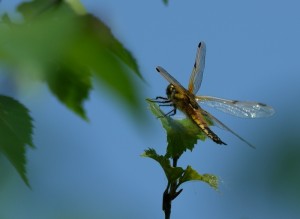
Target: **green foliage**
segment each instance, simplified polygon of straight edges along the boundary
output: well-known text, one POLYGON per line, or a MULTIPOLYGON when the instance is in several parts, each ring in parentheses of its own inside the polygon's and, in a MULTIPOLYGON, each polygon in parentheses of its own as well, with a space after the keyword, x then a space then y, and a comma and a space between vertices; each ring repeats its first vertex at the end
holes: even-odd
POLYGON ((0 60, 17 71, 16 76, 25 75, 22 77, 32 77, 46 82, 54 95, 64 104, 70 109, 82 117, 87 118, 82 104, 87 99, 92 88, 91 83, 92 75, 103 83, 115 94, 134 112, 142 111, 132 77, 132 71, 140 78, 142 78, 136 61, 132 55, 113 35, 108 27, 98 18, 90 14, 77 14, 69 4, 64 1, 51 1, 35 0, 35 1, 23 3, 18 6, 18 11, 24 16, 24 22, 17 24, 12 23, 5 14, 2 18, 2 22, 0 28, 0 60))
POLYGON ((188 148, 191 152, 198 140, 205 141, 205 134, 201 132, 201 130, 188 119, 176 120, 170 117, 164 116, 164 112, 160 109, 158 105, 150 100, 146 100, 149 103, 150 109, 155 116, 159 118, 167 134, 167 138, 168 144, 167 149, 165 155, 158 155, 154 149, 149 149, 144 152, 141 156, 151 158, 155 160, 160 164, 163 169, 168 180, 168 184, 176 184, 176 189, 181 185, 186 182, 195 180, 205 182, 213 188, 217 190, 218 188, 218 179, 215 175, 209 174, 200 174, 190 166, 187 166, 187 168, 177 167, 176 164, 171 165, 170 159, 173 159, 173 163, 177 161, 188 148))
POLYGON ((186 170, 181 167, 175 167, 171 166, 170 160, 165 156, 161 155, 158 155, 154 149, 149 149, 144 152, 141 156, 151 158, 158 162, 163 169, 165 173, 167 179, 170 184, 175 183, 178 181, 178 187, 182 184, 189 181, 195 181, 195 180, 204 182, 208 184, 213 188, 217 190, 218 188, 218 179, 215 175, 209 174, 204 174, 202 175, 200 174, 190 166, 187 166, 186 170))
POLYGON ((190 166, 187 166, 187 167, 184 172, 184 175, 180 178, 179 179, 179 184, 183 184, 182 183, 194 180, 202 181, 205 182, 213 188, 217 190, 218 188, 218 179, 215 175, 209 174, 204 174, 202 175, 200 174, 190 166))
POLYGON ((198 140, 204 141, 206 137, 204 133, 195 125, 187 118, 180 120, 175 120, 170 117, 166 117, 163 111, 162 112, 158 105, 154 103, 149 100, 147 100, 149 104, 151 112, 158 118, 159 118, 163 126, 167 133, 167 141, 168 143, 166 156, 174 158, 179 157, 188 149, 192 151, 194 147, 198 140))
POLYGON ((34 147, 31 136, 33 131, 32 118, 30 117, 28 109, 17 101, 10 97, 0 95, 0 152, 4 154, 14 166, 28 187, 29 186, 29 182, 26 176, 26 172, 25 167, 26 161, 25 154, 26 148, 26 144, 33 148, 34 147))
POLYGON ((51 74, 48 75, 47 82, 50 89, 59 99, 59 100, 67 105, 71 109, 81 116, 81 117, 86 118, 85 112, 82 106, 83 101, 87 98, 90 90, 92 86, 91 81, 91 76, 88 69, 81 67, 83 66, 70 65, 66 65, 62 64, 59 68, 51 74), (66 67, 73 67, 73 69, 66 69, 66 67))
POLYGON ((141 155, 144 157, 148 157, 153 159, 157 161, 161 166, 162 167, 169 182, 173 182, 180 178, 182 175, 184 171, 182 168, 178 167, 172 167, 170 163, 170 161, 166 156, 158 155, 154 149, 147 149, 149 150, 145 150, 145 152, 141 155))
MULTIPOLYGON (((23 21, 19 23, 13 23, 5 13, 0 19, 0 64, 11 69, 12 77, 22 82, 22 78, 29 79, 33 82, 40 81, 46 83, 53 94, 66 106, 82 118, 88 120, 83 105, 88 98, 92 87, 92 79, 99 81, 107 87, 137 116, 143 112, 133 80, 133 76, 137 76, 143 80, 136 61, 130 52, 115 38, 110 30, 99 18, 87 13, 79 1, 70 1, 58 0, 52 1, 35 0, 18 5, 17 9, 23 17, 23 21)), ((31 139, 32 129, 31 120, 25 107, 8 97, 1 96, 1 107, 0 153, 4 153, 15 167, 25 183, 29 185, 25 169, 25 160, 26 144, 33 146, 31 139)))

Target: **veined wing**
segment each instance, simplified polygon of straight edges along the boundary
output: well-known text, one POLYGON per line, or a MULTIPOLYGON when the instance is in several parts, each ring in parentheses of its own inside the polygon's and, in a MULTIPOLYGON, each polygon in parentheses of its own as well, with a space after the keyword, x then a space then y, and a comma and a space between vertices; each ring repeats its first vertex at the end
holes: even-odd
POLYGON ((156 68, 156 69, 168 82, 176 87, 176 89, 182 91, 180 92, 186 93, 187 91, 176 79, 172 76, 163 68, 159 66, 157 67, 156 68))
POLYGON ((220 121, 212 115, 204 110, 202 110, 202 114, 215 125, 221 128, 230 132, 242 141, 246 143, 249 146, 253 148, 255 148, 255 146, 254 146, 243 138, 236 133, 220 121))
POLYGON ((243 118, 255 118, 268 117, 274 114, 275 110, 271 107, 265 104, 256 102, 252 102, 240 101, 230 100, 219 98, 207 96, 196 96, 196 100, 199 102, 215 108, 231 115, 243 118))
POLYGON ((196 57, 192 72, 190 77, 188 89, 191 93, 196 94, 198 91, 200 87, 202 81, 205 64, 206 46, 204 42, 203 41, 198 44, 197 54, 196 52, 196 57))

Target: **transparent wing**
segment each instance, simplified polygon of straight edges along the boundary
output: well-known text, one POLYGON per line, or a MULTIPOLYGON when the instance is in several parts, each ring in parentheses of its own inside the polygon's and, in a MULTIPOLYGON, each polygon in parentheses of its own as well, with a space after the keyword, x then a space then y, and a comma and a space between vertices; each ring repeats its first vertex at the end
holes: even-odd
POLYGON ((200 87, 202 81, 205 64, 206 46, 204 42, 200 42, 198 45, 195 62, 193 68, 189 82, 188 90, 192 93, 195 94, 197 93, 200 87))
POLYGON ((275 110, 271 107, 265 104, 256 102, 250 102, 230 100, 219 98, 207 96, 196 96, 196 100, 199 102, 215 108, 231 115, 244 118, 256 118, 267 117, 272 116, 275 112, 275 110))
POLYGON ((243 138, 236 133, 219 120, 209 113, 203 110, 202 113, 207 119, 208 117, 208 120, 212 122, 213 125, 218 126, 218 127, 230 132, 231 133, 241 140, 242 141, 244 142, 249 146, 253 148, 255 148, 255 146, 254 146, 243 138))
POLYGON ((176 89, 178 89, 185 93, 186 91, 186 89, 172 76, 164 69, 162 67, 158 66, 156 69, 168 82, 176 87, 176 89))

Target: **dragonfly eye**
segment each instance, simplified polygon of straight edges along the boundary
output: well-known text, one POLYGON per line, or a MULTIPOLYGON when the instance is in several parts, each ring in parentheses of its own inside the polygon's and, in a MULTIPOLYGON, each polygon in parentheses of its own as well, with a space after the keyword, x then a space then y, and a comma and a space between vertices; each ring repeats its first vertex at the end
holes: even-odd
POLYGON ((174 94, 175 89, 174 85, 170 84, 169 84, 166 90, 166 93, 169 98, 172 94, 173 92, 174 94))

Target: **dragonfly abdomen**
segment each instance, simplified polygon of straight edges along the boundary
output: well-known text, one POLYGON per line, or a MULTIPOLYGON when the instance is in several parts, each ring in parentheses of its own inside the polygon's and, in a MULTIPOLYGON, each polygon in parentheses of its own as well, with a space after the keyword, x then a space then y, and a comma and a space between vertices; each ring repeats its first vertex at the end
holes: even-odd
POLYGON ((216 143, 219 144, 228 145, 224 142, 210 129, 205 121, 203 121, 203 117, 202 115, 198 115, 201 113, 197 110, 193 110, 195 109, 191 110, 190 111, 190 112, 186 115, 190 117, 190 118, 205 134, 216 143))
POLYGON ((215 143, 219 144, 228 145, 220 139, 209 127, 202 124, 197 124, 205 134, 215 142, 215 143))

